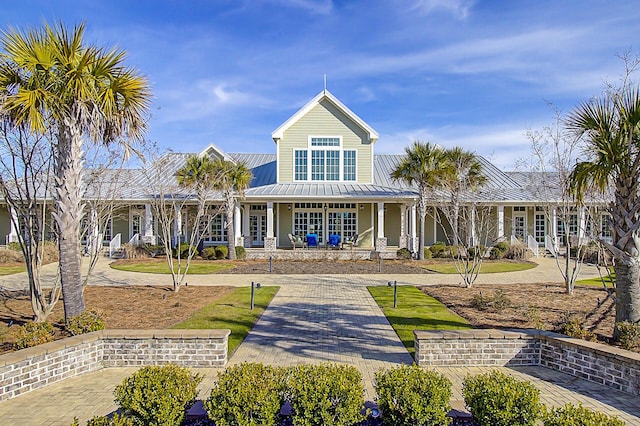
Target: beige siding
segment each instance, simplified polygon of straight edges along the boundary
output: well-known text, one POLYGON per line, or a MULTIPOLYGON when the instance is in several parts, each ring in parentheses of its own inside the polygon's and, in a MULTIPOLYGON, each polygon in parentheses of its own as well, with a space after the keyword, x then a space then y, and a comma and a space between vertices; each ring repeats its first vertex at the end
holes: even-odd
POLYGON ((368 248, 373 247, 374 239, 374 233, 373 224, 371 220, 372 205, 369 203, 362 203, 363 207, 363 211, 358 209, 357 215, 358 219, 358 234, 359 234, 357 246, 360 247, 364 247, 368 248))
POLYGON ((3 205, 0 209, 0 239, 1 237, 0 244, 5 244, 7 237, 11 230, 10 217, 8 207, 3 205))
POLYGON ((121 209, 114 213, 112 220, 112 237, 115 237, 120 232, 123 244, 129 241, 129 207, 121 209))
POLYGON ((401 222, 401 214, 400 205, 398 204, 385 203, 386 210, 385 214, 384 227, 385 236, 387 239, 387 246, 399 246, 399 241, 401 222))
POLYGON ((294 149, 308 149, 308 136, 342 136, 343 149, 356 149, 357 173, 357 181, 361 183, 372 183, 372 145, 369 140, 366 132, 354 123, 345 115, 337 109, 329 102, 325 100, 312 109, 289 128, 285 132, 282 139, 278 142, 279 168, 278 183, 293 182, 294 158, 294 149))
POLYGON ((279 230, 278 239, 280 247, 292 247, 292 246, 288 237, 288 234, 292 233, 293 226, 292 223, 293 209, 289 211, 288 207, 291 203, 279 203, 277 211, 277 218, 279 218, 279 230))

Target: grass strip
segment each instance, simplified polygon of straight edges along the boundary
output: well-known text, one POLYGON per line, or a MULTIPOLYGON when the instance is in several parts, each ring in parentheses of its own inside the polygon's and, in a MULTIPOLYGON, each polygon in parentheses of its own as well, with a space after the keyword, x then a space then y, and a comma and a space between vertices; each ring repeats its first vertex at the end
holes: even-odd
MULTIPOLYGON (((482 262, 480 270, 481 274, 499 273, 508 272, 516 272, 531 269, 537 266, 537 264, 530 262, 482 262)), ((445 274, 458 274, 455 264, 451 261, 440 263, 429 263, 421 266, 425 269, 434 272, 445 274)))
POLYGON ((611 277, 605 275, 602 280, 600 277, 578 280, 576 281, 576 285, 590 286, 599 287, 603 287, 603 279, 608 289, 609 288, 613 288, 615 284, 615 273, 612 272, 611 277))
POLYGON ((436 299, 424 293, 414 286, 397 286, 398 299, 397 308, 393 308, 393 287, 383 286, 369 286, 368 290, 383 311, 386 317, 409 352, 413 356, 415 352, 413 330, 455 330, 472 328, 467 320, 454 313, 436 299))
POLYGON ((13 274, 24 272, 26 271, 26 267, 24 266, 0 266, 0 276, 8 275, 13 274))
MULTIPOLYGON (((136 272, 162 274, 169 274, 170 270, 168 264, 165 262, 153 261, 143 261, 135 262, 127 261, 126 263, 122 262, 111 262, 110 267, 114 269, 129 272, 136 272)), ((211 274, 231 269, 235 267, 233 264, 213 261, 192 261, 187 274, 193 275, 204 274, 211 274)))
POLYGON ((177 329, 230 329, 231 333, 228 342, 228 356, 232 354, 251 330, 279 289, 279 286, 264 286, 259 289, 255 289, 254 298, 254 309, 250 310, 250 303, 251 287, 238 287, 225 295, 217 301, 204 307, 197 311, 188 319, 171 327, 177 329))

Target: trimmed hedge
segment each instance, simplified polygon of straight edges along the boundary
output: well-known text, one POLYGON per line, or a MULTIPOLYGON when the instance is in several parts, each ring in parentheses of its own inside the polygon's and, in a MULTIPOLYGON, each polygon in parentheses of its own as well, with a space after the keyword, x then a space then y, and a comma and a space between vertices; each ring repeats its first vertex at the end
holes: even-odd
POLYGON ((567 404, 560 408, 552 408, 546 411, 543 416, 543 422, 544 426, 624 426, 625 422, 614 416, 610 416, 603 413, 596 412, 584 407, 580 404, 576 406, 572 404, 567 404))

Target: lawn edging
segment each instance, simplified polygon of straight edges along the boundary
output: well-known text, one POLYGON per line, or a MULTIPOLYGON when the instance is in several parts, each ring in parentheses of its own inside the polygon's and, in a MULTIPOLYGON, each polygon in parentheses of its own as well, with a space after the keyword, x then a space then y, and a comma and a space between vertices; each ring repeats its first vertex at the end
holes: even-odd
POLYGON ((561 334, 539 330, 521 329, 500 330, 494 329, 458 330, 414 330, 415 346, 415 362, 422 367, 487 366, 515 366, 534 365, 549 368, 607 386, 613 389, 640 396, 640 354, 604 344, 572 338, 561 334))
POLYGON ((13 352, 0 355, 0 400, 7 400, 26 392, 82 374, 96 371, 109 367, 128 367, 166 364, 170 363, 187 367, 225 367, 227 362, 227 347, 230 330, 205 330, 164 329, 160 330, 103 330, 66 338, 13 352))

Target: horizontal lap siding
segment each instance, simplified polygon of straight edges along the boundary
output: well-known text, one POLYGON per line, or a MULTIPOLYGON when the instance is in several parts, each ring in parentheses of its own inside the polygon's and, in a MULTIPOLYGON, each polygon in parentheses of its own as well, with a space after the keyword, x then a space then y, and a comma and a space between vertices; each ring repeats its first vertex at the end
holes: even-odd
POLYGON ((315 107, 285 131, 282 139, 278 142, 279 160, 279 173, 278 182, 282 183, 293 182, 294 156, 294 149, 307 149, 309 135, 330 136, 343 136, 343 149, 357 149, 357 181, 363 183, 370 183, 372 179, 372 146, 368 139, 367 133, 358 126, 329 102, 325 100, 315 107))

